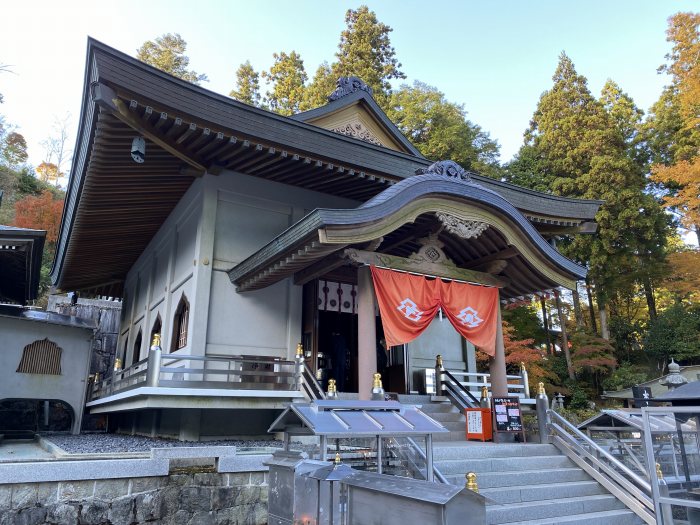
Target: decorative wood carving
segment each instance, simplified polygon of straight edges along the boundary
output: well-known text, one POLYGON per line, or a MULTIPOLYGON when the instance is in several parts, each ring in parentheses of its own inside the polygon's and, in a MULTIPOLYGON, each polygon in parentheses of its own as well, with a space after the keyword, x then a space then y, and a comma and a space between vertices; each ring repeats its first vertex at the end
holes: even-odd
POLYGON ((358 91, 366 91, 371 97, 373 93, 371 88, 363 81, 359 77, 353 76, 348 77, 340 77, 336 83, 336 88, 328 97, 329 102, 331 102, 358 91))
POLYGON ((443 212, 436 212, 436 215, 447 231, 465 239, 477 238, 485 231, 489 228, 488 224, 484 222, 473 220, 463 220, 459 218, 443 212))
POLYGON ((415 173, 419 175, 422 174, 432 174, 441 175, 470 183, 472 183, 470 173, 465 170, 460 165, 453 161, 449 160, 441 160, 443 161, 438 161, 425 168, 418 168, 415 173))
POLYGON ((509 284, 506 279, 498 278, 488 274, 441 263, 434 263, 427 260, 421 260, 417 258, 407 258, 385 254, 349 248, 344 250, 344 255, 350 260, 357 263, 377 266, 424 275, 457 280, 501 288, 509 284))
POLYGON ((416 252, 409 256, 409 259, 418 262, 425 262, 437 264, 442 264, 449 267, 456 267, 455 263, 449 259, 442 249, 444 247, 444 243, 439 240, 437 233, 433 233, 424 238, 418 239, 417 241, 422 247, 416 252))
POLYGON ((359 121, 355 121, 332 129, 333 132, 356 138, 369 143, 381 146, 385 145, 368 129, 359 121))

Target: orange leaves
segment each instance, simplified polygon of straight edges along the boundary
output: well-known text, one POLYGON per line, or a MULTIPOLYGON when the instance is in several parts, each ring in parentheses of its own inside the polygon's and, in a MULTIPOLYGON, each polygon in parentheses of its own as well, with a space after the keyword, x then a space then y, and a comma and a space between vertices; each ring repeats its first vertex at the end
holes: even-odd
POLYGON ((695 230, 700 223, 700 157, 696 157, 691 161, 682 160, 671 166, 655 165, 652 170, 652 181, 661 183, 668 187, 677 187, 676 191, 664 197, 664 203, 666 207, 677 208, 682 214, 681 221, 686 228, 695 230))
POLYGON ((700 300, 700 266, 700 251, 683 251, 669 254, 667 260, 670 271, 667 275, 664 284, 670 291, 674 292, 684 299, 700 300))
POLYGON ((20 200, 15 203, 15 217, 14 226, 33 229, 44 230, 47 232, 46 240, 50 243, 55 243, 57 239, 63 208, 63 200, 55 200, 51 192, 45 190, 38 196, 28 196, 20 200))

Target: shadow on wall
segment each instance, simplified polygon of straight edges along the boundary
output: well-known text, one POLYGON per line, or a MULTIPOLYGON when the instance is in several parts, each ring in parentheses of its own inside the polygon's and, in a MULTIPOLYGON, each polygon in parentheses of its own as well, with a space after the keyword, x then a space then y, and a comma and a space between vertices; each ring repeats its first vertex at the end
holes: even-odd
POLYGON ((11 431, 28 431, 35 432, 44 431, 49 432, 70 431, 74 420, 73 409, 66 403, 60 400, 22 399, 2 399, 0 403, 0 433, 11 431))

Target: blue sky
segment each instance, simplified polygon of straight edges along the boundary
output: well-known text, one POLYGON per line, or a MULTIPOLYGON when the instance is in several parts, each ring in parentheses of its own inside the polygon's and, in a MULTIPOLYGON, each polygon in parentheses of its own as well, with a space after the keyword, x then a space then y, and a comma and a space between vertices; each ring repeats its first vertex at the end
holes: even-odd
MULTIPOLYGON (((419 79, 442 90, 449 100, 463 104, 470 118, 501 144, 501 161, 508 161, 522 144, 522 137, 542 91, 549 89, 559 53, 564 50, 588 79, 591 90, 597 95, 607 78, 615 79, 645 111, 657 98, 667 79, 656 72, 669 48, 664 36, 668 17, 678 11, 699 10, 697 1, 620 0, 594 1, 381 1, 365 2, 383 22, 394 28, 391 39, 409 83, 419 79)), ((333 61, 346 10, 362 4, 316 0, 278 1, 121 1, 117 2, 73 1, 55 2, 17 1, 3 7, 3 30, 0 34, 0 64, 10 64, 13 73, 0 73, 0 92, 6 97, 0 111, 28 139, 31 163, 38 164, 44 159, 40 142, 50 134, 54 118, 71 114, 70 137, 74 137, 80 107, 85 61, 86 39, 88 35, 133 55, 143 42, 167 32, 179 32, 187 42, 191 68, 210 77, 204 87, 227 94, 234 85, 236 67, 248 58, 257 70, 270 68, 273 52, 295 50, 301 54, 310 78, 322 60, 333 61)))

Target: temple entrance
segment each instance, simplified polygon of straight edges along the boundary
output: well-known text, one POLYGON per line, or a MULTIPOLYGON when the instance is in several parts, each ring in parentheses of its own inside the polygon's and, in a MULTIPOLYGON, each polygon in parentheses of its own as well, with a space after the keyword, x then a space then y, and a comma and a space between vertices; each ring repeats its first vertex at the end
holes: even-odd
MULTIPOLYGON (((334 378, 339 392, 357 393, 359 388, 358 378, 363 372, 358 369, 358 337, 357 284, 352 282, 343 282, 327 279, 318 279, 304 285, 303 336, 306 363, 314 372, 323 389, 327 389, 328 379, 334 378)), ((375 311, 376 333, 376 351, 377 371, 381 374, 385 390, 400 393, 407 393, 406 367, 407 359, 405 345, 386 349, 380 316, 375 311)))

